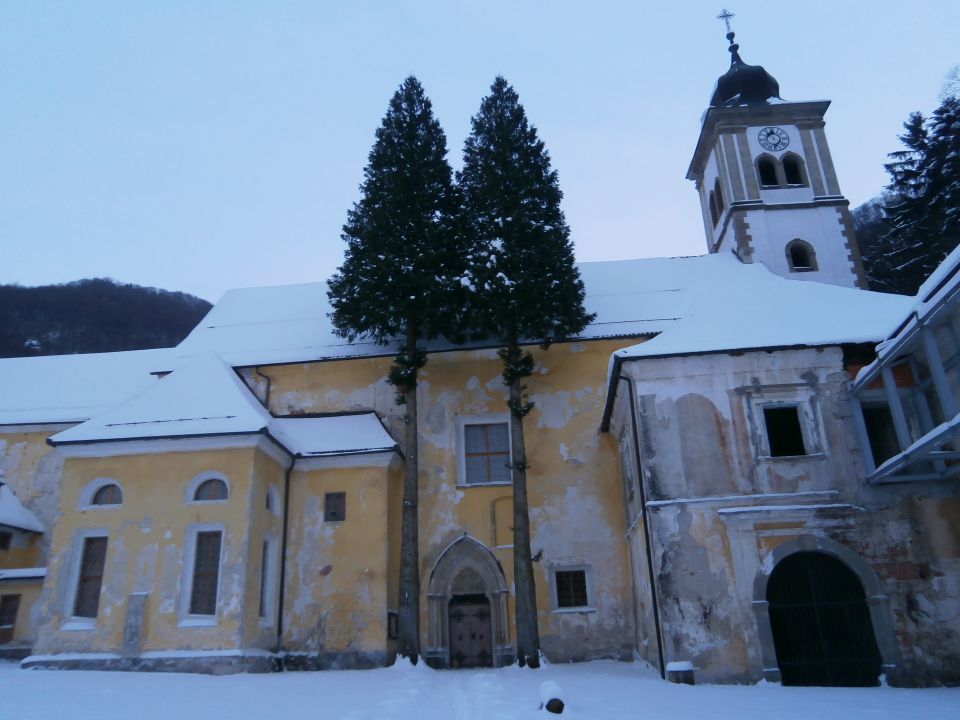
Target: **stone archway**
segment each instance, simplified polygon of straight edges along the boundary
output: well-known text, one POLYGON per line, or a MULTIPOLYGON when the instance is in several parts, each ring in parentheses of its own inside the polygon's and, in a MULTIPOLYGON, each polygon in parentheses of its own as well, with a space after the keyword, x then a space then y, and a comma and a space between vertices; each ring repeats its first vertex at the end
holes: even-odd
POLYGON ((771 576, 780 562, 792 555, 800 553, 816 553, 826 555, 840 561, 857 579, 862 586, 874 636, 881 658, 881 670, 889 678, 895 678, 898 670, 898 654, 888 597, 883 589, 879 579, 867 561, 844 545, 824 537, 805 535, 776 547, 762 565, 755 579, 753 604, 762 650, 764 679, 777 683, 782 681, 771 622, 768 592, 771 576))
MULTIPOLYGON (((471 629, 489 633, 489 640, 484 636, 477 652, 468 662, 472 664, 487 664, 497 667, 513 662, 513 649, 510 642, 507 609, 508 590, 502 568, 492 552, 484 544, 465 534, 449 546, 440 554, 430 578, 428 590, 428 644, 424 654, 427 661, 435 667, 452 667, 451 643, 456 639, 451 637, 451 610, 454 618, 454 625, 462 621, 468 623, 471 629)), ((458 648, 462 660, 462 648, 458 648)))

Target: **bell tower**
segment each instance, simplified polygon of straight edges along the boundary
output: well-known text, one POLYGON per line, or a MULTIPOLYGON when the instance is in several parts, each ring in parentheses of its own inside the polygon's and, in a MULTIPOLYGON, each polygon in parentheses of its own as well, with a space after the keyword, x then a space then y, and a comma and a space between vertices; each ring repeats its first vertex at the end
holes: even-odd
POLYGON ((702 127, 686 177, 694 182, 700 198, 708 252, 734 252, 744 263, 761 262, 772 272, 792 279, 811 280, 851 287, 867 288, 848 200, 842 195, 826 138, 823 119, 830 102, 826 100, 795 102, 780 99, 778 82, 762 67, 744 64, 729 26, 730 13, 724 11, 719 17, 726 22, 731 62, 729 70, 719 78, 702 122, 702 127))

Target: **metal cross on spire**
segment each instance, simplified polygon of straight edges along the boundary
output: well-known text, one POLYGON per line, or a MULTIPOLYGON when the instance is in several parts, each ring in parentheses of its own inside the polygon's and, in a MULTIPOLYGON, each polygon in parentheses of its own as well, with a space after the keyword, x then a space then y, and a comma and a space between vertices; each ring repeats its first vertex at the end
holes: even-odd
POLYGON ((723 8, 717 18, 724 21, 726 29, 729 34, 731 30, 730 20, 736 16, 725 8, 723 8))

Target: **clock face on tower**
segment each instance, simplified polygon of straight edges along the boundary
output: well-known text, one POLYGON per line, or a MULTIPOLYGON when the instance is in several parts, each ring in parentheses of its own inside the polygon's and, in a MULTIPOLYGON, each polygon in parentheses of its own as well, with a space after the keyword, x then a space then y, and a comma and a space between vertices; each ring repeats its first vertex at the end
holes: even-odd
POLYGON ((758 132, 758 141, 763 148, 770 151, 779 151, 785 149, 789 144, 789 136, 782 128, 776 127, 765 127, 758 132))

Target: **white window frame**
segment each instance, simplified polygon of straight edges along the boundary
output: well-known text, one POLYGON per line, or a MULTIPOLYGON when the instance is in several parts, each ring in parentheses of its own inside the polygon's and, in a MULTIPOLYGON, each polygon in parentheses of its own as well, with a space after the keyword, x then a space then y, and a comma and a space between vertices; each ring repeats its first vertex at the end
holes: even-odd
POLYGON ((552 610, 553 614, 574 613, 591 613, 596 612, 595 601, 595 588, 592 565, 585 563, 578 563, 576 564, 552 564, 548 566, 550 594, 552 610), (560 607, 558 601, 556 572, 583 571, 584 575, 587 595, 587 605, 572 607, 560 607))
POLYGON ((84 548, 86 539, 103 537, 107 538, 107 559, 110 551, 109 532, 108 528, 83 528, 77 530, 73 537, 63 616, 64 620, 60 630, 93 630, 100 616, 99 605, 106 579, 106 572, 110 562, 105 561, 104 574, 101 580, 101 585, 97 616, 92 618, 75 616, 74 610, 77 594, 84 548))
MULTIPOLYGON (((267 544, 267 551, 266 555, 267 567, 265 582, 265 593, 264 616, 257 619, 262 627, 272 627, 275 621, 277 602, 279 571, 279 545, 276 535, 271 532, 265 535, 263 539, 267 544)), ((257 591, 257 603, 259 607, 260 576, 258 578, 257 591)))
POLYGON ((755 457, 759 461, 782 462, 792 462, 825 458, 824 433, 821 408, 813 389, 806 385, 790 385, 762 387, 749 392, 747 409, 753 425, 752 437, 755 457), (806 453, 802 455, 772 456, 771 452, 764 408, 787 408, 796 407, 806 453))
POLYGON ((188 525, 185 538, 184 549, 183 568, 181 580, 180 613, 179 627, 206 627, 219 625, 221 613, 221 602, 223 595, 223 570, 227 540, 224 523, 197 523, 188 525), (190 604, 192 593, 196 554, 197 537, 199 533, 217 531, 221 532, 220 554, 218 566, 217 587, 214 615, 199 615, 190 613, 190 604))
POLYGON ((467 483, 465 451, 466 444, 465 439, 465 430, 467 426, 493 424, 507 424, 508 447, 510 463, 513 459, 512 448, 512 435, 510 431, 511 418, 509 412, 504 413, 486 413, 470 415, 462 415, 457 417, 456 437, 457 457, 457 486, 465 488, 472 487, 486 487, 497 486, 501 487, 512 485, 512 481, 502 482, 467 483))
POLYGON ((120 490, 122 499, 124 497, 123 488, 116 479, 108 477, 98 477, 86 485, 81 491, 78 498, 78 510, 82 511, 95 510, 115 509, 121 507, 123 503, 108 505, 97 505, 93 504, 93 499, 97 492, 104 487, 111 485, 116 485, 120 490))
POLYGON ((198 474, 191 479, 186 486, 185 501, 188 504, 201 504, 206 505, 227 504, 232 496, 232 491, 229 480, 225 474, 214 471, 205 471, 198 474), (198 488, 206 481, 211 479, 218 479, 224 482, 227 490, 227 498, 220 500, 195 500, 194 496, 198 488))

